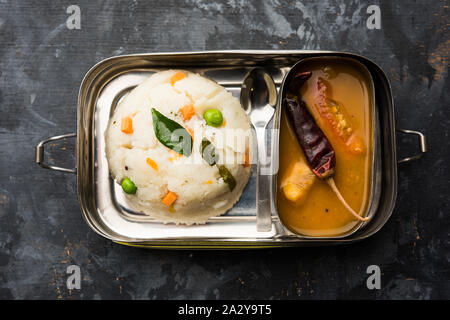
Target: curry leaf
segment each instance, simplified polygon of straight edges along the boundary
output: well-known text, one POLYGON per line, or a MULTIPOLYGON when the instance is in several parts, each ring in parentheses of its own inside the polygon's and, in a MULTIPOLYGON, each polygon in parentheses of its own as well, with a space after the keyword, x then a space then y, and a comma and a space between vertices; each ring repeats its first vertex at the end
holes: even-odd
POLYGON ((203 159, 211 166, 217 163, 218 161, 218 157, 219 157, 216 153, 216 151, 214 145, 208 139, 204 138, 203 139, 200 146, 200 152, 202 156, 203 159))
POLYGON ((162 144, 176 152, 183 155, 188 156, 192 153, 192 143, 193 145, 192 137, 186 129, 176 122, 166 117, 155 109, 153 108, 150 110, 152 111, 153 125, 156 137, 162 144))
POLYGON ((231 193, 236 186, 236 181, 234 177, 228 169, 223 165, 218 165, 219 156, 216 152, 214 145, 208 139, 204 138, 203 139, 200 146, 200 152, 204 160, 211 166, 216 164, 220 175, 224 181, 228 186, 231 193))
POLYGON ((220 176, 222 177, 225 183, 227 183, 230 190, 231 192, 236 186, 236 181, 235 179, 229 170, 223 165, 218 165, 217 168, 218 166, 220 176))

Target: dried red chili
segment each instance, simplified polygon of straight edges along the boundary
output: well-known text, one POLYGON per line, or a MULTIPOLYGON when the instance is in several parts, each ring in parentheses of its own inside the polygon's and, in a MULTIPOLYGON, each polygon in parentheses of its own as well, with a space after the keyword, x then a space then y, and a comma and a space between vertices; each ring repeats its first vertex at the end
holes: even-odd
POLYGON ((298 140, 304 152, 312 171, 321 179, 325 179, 334 175, 336 162, 335 151, 323 132, 316 123, 307 108, 306 104, 301 100, 295 96, 291 90, 299 90, 303 83, 311 77, 312 72, 304 72, 294 77, 289 88, 288 96, 283 101, 284 107, 288 114, 288 117, 296 134, 298 140))

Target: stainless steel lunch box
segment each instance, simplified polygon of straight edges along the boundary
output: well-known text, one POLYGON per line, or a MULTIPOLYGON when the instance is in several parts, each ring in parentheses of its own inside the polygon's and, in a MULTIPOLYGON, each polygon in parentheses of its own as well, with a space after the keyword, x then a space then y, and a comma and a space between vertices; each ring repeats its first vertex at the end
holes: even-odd
MULTIPOLYGON (((420 139, 420 154, 397 161, 394 107, 390 84, 384 72, 371 60, 355 54, 329 51, 303 51, 225 51, 141 54, 112 57, 97 63, 84 77, 79 91, 77 119, 77 133, 57 136, 41 141, 36 148, 35 160, 41 167, 77 174, 78 198, 84 219, 95 232, 113 241, 127 245, 160 248, 217 248, 221 249, 244 248, 260 248, 294 246, 343 244, 362 240, 376 233, 388 220, 394 208, 397 191, 397 163, 419 158, 426 150, 425 136, 420 132, 409 130, 398 130, 405 133, 418 135, 420 139), (183 226, 162 223, 128 209, 124 204, 120 188, 110 177, 104 150, 105 146, 104 134, 110 115, 120 99, 152 73, 169 68, 184 69, 197 72, 216 81, 238 97, 244 76, 254 67, 264 67, 274 79, 278 92, 282 93, 284 79, 294 65, 302 59, 327 56, 354 60, 368 70, 373 81, 375 100, 375 148, 373 166, 372 194, 369 215, 373 216, 369 222, 361 224, 350 233, 342 237, 310 238, 293 234, 282 225, 276 211, 276 173, 272 178, 272 230, 268 232, 256 232, 255 170, 239 202, 223 216, 210 218, 205 225, 183 226), (68 169, 46 164, 44 160, 44 146, 47 142, 76 136, 76 169, 68 169)), ((271 146, 273 162, 278 160, 278 135, 274 129, 271 146)), ((271 127, 278 129, 281 110, 279 101, 271 127)))

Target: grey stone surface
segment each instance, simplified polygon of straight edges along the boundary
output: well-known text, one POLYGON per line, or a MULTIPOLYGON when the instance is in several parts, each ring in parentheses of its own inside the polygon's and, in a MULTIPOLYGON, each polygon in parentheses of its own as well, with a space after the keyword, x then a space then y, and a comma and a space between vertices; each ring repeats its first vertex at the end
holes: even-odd
MULTIPOLYGON (((0 299, 141 299, 152 298, 267 299, 404 298, 409 299, 450 298, 449 243, 450 178, 449 171, 450 149, 449 66, 450 46, 448 1, 302 1, 196 1, 192 0, 176 1, 22 1, 0 0, 0 299), (85 73, 98 61, 119 54, 172 51, 209 50, 216 49, 325 49, 355 52, 371 58, 385 70, 391 80, 396 106, 397 127, 420 130, 428 136, 430 152, 419 161, 398 166, 399 180, 398 200, 393 215, 384 228, 370 239, 350 246, 301 248, 254 251, 163 251, 131 248, 112 243, 91 231, 82 218, 76 196, 76 181, 74 176, 41 169, 33 163, 33 148, 42 138, 75 131, 78 88, 85 73), (380 265, 382 272, 381 290, 366 289, 366 267, 372 264, 380 265), (366 29, 367 7, 371 4, 381 5, 382 30, 366 29), (66 267, 72 263, 81 267, 81 290, 66 289, 66 267), (81 30, 68 30, 66 7, 77 3, 81 9, 81 30)), ((73 145, 58 146, 51 156, 69 167, 74 162, 73 145)), ((418 149, 415 141, 399 136, 399 156, 413 153, 418 149)))

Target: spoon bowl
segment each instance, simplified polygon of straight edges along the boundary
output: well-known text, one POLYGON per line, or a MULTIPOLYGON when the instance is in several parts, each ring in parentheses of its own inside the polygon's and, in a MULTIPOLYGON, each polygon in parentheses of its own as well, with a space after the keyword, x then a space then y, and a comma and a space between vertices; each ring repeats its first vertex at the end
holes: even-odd
MULTIPOLYGON (((277 100, 277 90, 274 82, 271 76, 262 68, 253 68, 246 76, 242 85, 240 99, 242 105, 247 114, 251 116, 257 110, 264 110, 263 115, 267 114, 266 118, 260 119, 265 122, 269 116, 267 123, 271 118, 271 112, 273 117, 273 115, 277 100)), ((256 112, 256 114, 261 114, 261 112, 256 112)))
POLYGON ((257 231, 267 232, 272 230, 271 183, 271 162, 266 150, 267 141, 266 138, 266 128, 274 114, 277 101, 277 90, 274 82, 271 76, 262 68, 253 68, 246 76, 242 84, 240 98, 241 104, 248 115, 256 133, 258 158, 257 165, 256 199, 257 219, 257 231))

